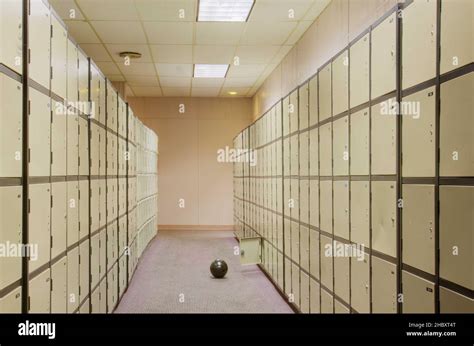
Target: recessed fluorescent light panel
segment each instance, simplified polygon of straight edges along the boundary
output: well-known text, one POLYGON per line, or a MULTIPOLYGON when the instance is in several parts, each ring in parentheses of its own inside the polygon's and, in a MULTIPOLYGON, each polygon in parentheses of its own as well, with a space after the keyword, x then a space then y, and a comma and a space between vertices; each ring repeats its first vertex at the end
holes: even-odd
POLYGON ((226 64, 195 64, 194 69, 194 77, 197 78, 224 78, 230 65, 226 64))
POLYGON ((199 6, 198 21, 207 21, 230 22, 245 22, 249 16, 251 10, 253 6, 254 0, 199 0, 199 6))

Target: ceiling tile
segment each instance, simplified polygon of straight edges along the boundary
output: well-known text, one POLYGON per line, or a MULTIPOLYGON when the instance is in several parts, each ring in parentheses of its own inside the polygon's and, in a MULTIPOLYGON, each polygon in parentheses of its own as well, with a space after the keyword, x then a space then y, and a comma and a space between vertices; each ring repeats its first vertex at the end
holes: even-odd
POLYGON ((218 97, 220 92, 220 88, 218 87, 198 87, 200 88, 193 87, 191 91, 191 96, 196 97, 218 97))
POLYGON ((192 87, 195 88, 220 88, 224 82, 225 78, 193 78, 192 83, 192 87))
POLYGON ((65 21, 68 28, 69 35, 79 44, 86 43, 100 43, 99 39, 88 22, 82 21, 65 21))
POLYGON ((141 26, 140 22, 133 22, 111 21, 91 21, 92 26, 93 26, 97 33, 104 43, 115 44, 146 44, 146 38, 141 26))
POLYGON ((174 87, 169 87, 167 88, 162 88, 163 90, 163 96, 173 97, 174 96, 190 96, 190 88, 174 87))
POLYGON ((157 87, 143 87, 137 86, 133 87, 132 85, 132 89, 136 97, 158 97, 162 96, 162 93, 161 88, 157 87))
POLYGON ((257 46, 243 45, 238 47, 236 52, 236 56, 239 57, 240 64, 265 64, 271 61, 272 59, 280 49, 280 45, 264 46, 257 46))
POLYGON ((278 63, 282 61, 284 57, 288 54, 293 46, 289 45, 284 45, 283 47, 282 45, 279 51, 274 57, 272 60, 272 63, 278 63))
POLYGON ((287 45, 294 45, 301 37, 307 30, 313 22, 311 21, 300 21, 297 26, 295 30, 293 31, 288 39, 285 43, 287 45))
POLYGON ((243 31, 245 27, 245 23, 235 22, 197 22, 196 25, 196 44, 217 44, 236 45, 239 41, 243 31))
POLYGON ((178 87, 189 88, 191 85, 191 78, 175 77, 160 77, 160 85, 163 87, 178 87))
POLYGON ((109 74, 114 75, 114 74, 117 75, 121 74, 121 73, 116 64, 117 63, 111 62, 102 62, 98 61, 100 62, 96 62, 97 66, 101 69, 102 72, 107 75, 109 74))
POLYGON ((80 46, 89 57, 91 57, 94 62, 108 62, 112 61, 110 56, 109 54, 102 44, 81 44, 80 46))
POLYGON ((194 22, 196 19, 196 9, 197 5, 195 0, 162 0, 158 1, 142 0, 134 0, 140 17, 144 21, 189 21, 194 22))
POLYGON ((222 45, 218 46, 214 45, 195 45, 194 48, 194 63, 203 64, 229 64, 232 62, 236 48, 236 46, 230 46, 222 45))
POLYGON ((137 52, 142 54, 142 57, 138 59, 131 59, 131 62, 153 62, 149 49, 147 45, 135 45, 131 44, 123 45, 111 44, 107 44, 106 47, 112 56, 113 60, 120 63, 124 62, 124 58, 120 57, 118 53, 127 51, 130 52, 137 52))
POLYGON ((254 45, 280 45, 284 43, 288 38, 293 30, 294 30, 298 22, 248 22, 244 33, 241 40, 241 44, 254 45))
POLYGON ((115 20, 119 21, 130 20, 139 20, 138 14, 134 5, 133 0, 99 0, 101 1, 93 0, 76 0, 79 6, 85 15, 90 20, 115 20))
POLYGON ((193 57, 193 45, 151 45, 150 47, 152 54, 155 63, 192 63, 193 57))
POLYGON ((193 27, 194 23, 190 22, 144 22, 143 24, 150 44, 193 44, 193 27))
POLYGON ((176 77, 192 77, 193 73, 193 65, 191 64, 164 64, 158 63, 160 64, 156 64, 157 71, 160 78, 163 76, 176 77))
POLYGON ((131 86, 142 87, 158 87, 159 85, 158 80, 156 76, 143 76, 131 75, 127 75, 126 78, 127 83, 131 86))
POLYGON ((68 20, 83 20, 84 16, 76 4, 74 0, 49 0, 49 2, 54 9, 63 20, 67 19, 68 20))
POLYGON ((316 0, 313 5, 307 13, 303 19, 304 20, 309 20, 313 21, 317 19, 317 18, 326 7, 331 1, 332 0, 316 0))
POLYGON ((252 87, 256 81, 258 77, 259 76, 251 76, 253 77, 239 78, 227 78, 224 83, 224 88, 229 87, 252 87))
POLYGON ((254 65, 256 64, 252 64, 248 65, 240 65, 236 66, 232 65, 227 75, 228 78, 239 77, 239 78, 248 77, 257 77, 262 73, 266 66, 266 65, 262 64, 254 65))
POLYGON ((122 63, 117 65, 119 68, 124 75, 155 75, 155 73, 154 64, 150 63, 135 63, 132 61, 130 65, 126 65, 122 63))
POLYGON ((314 3, 315 0, 257 0, 249 18, 249 22, 274 21, 297 21, 303 18, 314 3))

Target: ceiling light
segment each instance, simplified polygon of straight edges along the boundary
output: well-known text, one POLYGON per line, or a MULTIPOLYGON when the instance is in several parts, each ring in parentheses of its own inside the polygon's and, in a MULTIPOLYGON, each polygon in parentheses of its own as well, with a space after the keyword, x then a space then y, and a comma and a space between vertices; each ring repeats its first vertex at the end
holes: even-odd
POLYGON ((126 52, 121 52, 120 51, 119 56, 123 58, 128 57, 131 59, 137 59, 142 57, 142 54, 138 52, 134 52, 124 51, 126 52))
POLYGON ((194 77, 197 78, 223 78, 226 76, 229 65, 227 64, 195 64, 194 67, 194 77))
POLYGON ((237 95, 237 92, 235 91, 229 91, 228 94, 231 95, 237 95))
POLYGON ((254 3, 254 0, 199 0, 199 6, 198 21, 241 22, 247 21, 254 3))

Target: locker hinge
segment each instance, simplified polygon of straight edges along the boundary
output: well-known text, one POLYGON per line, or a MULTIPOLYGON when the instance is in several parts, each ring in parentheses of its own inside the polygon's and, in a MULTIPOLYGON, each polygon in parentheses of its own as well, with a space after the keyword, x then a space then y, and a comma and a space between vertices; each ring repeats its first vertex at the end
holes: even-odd
POLYGON ((31 201, 32 200, 28 199, 28 215, 31 211, 31 201))
POLYGON ((80 220, 78 223, 79 227, 79 230, 81 228, 80 224, 80 220))
POLYGON ((28 100, 28 105, 27 108, 28 106, 27 112, 28 110, 28 115, 32 114, 31 113, 31 102, 32 101, 28 100))
POLYGON ((90 217, 90 227, 92 224, 92 217, 90 217))
POLYGON ((50 282, 50 290, 52 293, 53 289, 53 279, 51 279, 50 282))
POLYGON ((31 62, 31 49, 28 49, 28 64, 32 63, 31 62))
POLYGON ((29 164, 31 162, 30 157, 31 159, 31 150, 29 147, 28 150, 27 157, 28 155, 27 159, 29 164))
POLYGON ((79 260, 79 264, 81 264, 81 256, 79 254, 78 258, 79 260))
POLYGON ((50 26, 51 34, 51 38, 53 38, 53 25, 50 26))
POLYGON ((53 197, 51 194, 50 199, 51 209, 53 206, 53 197))
POLYGON ((80 157, 78 157, 78 166, 80 166, 80 157))
POLYGON ((52 249, 53 247, 53 236, 50 236, 51 246, 52 249))
POLYGON ((81 286, 79 286, 79 297, 81 294, 81 286))
POLYGON ((28 311, 30 311, 31 307, 31 298, 29 295, 28 299, 27 306, 28 311))
POLYGON ((51 65, 50 70, 50 79, 53 80, 53 68, 51 65))
POLYGON ((51 152, 51 166, 53 163, 53 152, 51 152))

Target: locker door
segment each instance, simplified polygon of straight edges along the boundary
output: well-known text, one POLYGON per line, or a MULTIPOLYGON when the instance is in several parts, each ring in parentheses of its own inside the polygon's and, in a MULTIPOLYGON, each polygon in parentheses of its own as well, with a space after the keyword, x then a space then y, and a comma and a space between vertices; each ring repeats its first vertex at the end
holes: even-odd
POLYGON ((310 313, 320 313, 320 286, 318 282, 311 278, 310 279, 310 313))
POLYGON ((89 231, 89 225, 90 221, 89 212, 89 184, 87 180, 81 180, 79 183, 80 194, 79 205, 79 240, 83 239, 84 237, 88 235, 89 231))
POLYGON ((29 44, 30 54, 29 77, 43 86, 49 89, 50 85, 50 25, 50 10, 44 2, 40 0, 30 0, 29 29, 29 44))
MULTIPOLYGON (((338 255, 334 257, 334 293, 343 300, 348 303, 349 302, 350 288, 350 276, 349 263, 350 259, 347 257, 338 255)), ((346 245, 343 243, 335 241, 336 250, 346 245)))
POLYGON ((100 209, 99 211, 100 206, 99 202, 100 194, 99 188, 100 188, 99 180, 95 179, 96 180, 91 180, 91 196, 90 200, 91 206, 91 232, 96 232, 99 228, 99 215, 100 209))
POLYGON ((283 189, 284 197, 284 215, 288 217, 290 216, 290 201, 291 197, 290 192, 290 179, 284 179, 284 185, 283 189))
POLYGON ((319 227, 319 181, 317 180, 310 180, 309 203, 309 221, 310 225, 317 227, 319 227))
POLYGON ((0 299, 0 312, 3 313, 20 313, 22 312, 21 303, 21 287, 19 287, 8 294, 1 298, 0 299))
POLYGON ((332 291, 333 289, 333 265, 332 246, 333 248, 332 240, 326 236, 322 235, 320 237, 321 246, 321 250, 320 252, 321 256, 320 260, 321 264, 320 263, 321 269, 321 283, 327 288, 332 291))
POLYGON ((45 205, 47 209, 51 204, 51 191, 50 184, 35 184, 29 186, 30 209, 29 218, 30 229, 29 230, 29 240, 30 244, 38 244, 37 259, 31 258, 29 267, 30 273, 34 271, 50 260, 51 238, 50 228, 51 224, 50 213, 45 211, 45 205))
POLYGON ((261 263, 262 258, 261 249, 261 238, 244 238, 240 239, 240 253, 241 257, 240 259, 241 265, 247 265, 261 263))
POLYGON ((67 245, 67 182, 57 182, 51 184, 52 201, 51 218, 52 216, 51 227, 52 244, 51 253, 51 258, 54 259, 60 254, 66 251, 67 245))
POLYGON ((371 53, 371 92, 372 90, 371 98, 374 99, 395 90, 396 86, 396 58, 397 54, 396 47, 396 13, 393 13, 371 31, 371 42, 372 46, 371 53))
MULTIPOLYGON (((22 244, 22 187, 18 186, 12 186, 10 187, 0 187, 0 244, 5 244, 9 243, 14 244, 22 244)), ((5 256, 0 257, 0 290, 22 278, 22 261, 21 257, 5 256)))
POLYGON ((347 175, 349 174, 349 139, 348 120, 348 116, 347 116, 337 120, 333 124, 333 160, 334 170, 333 172, 334 176, 347 175))
POLYGON ((106 179, 100 179, 99 182, 99 188, 100 192, 99 199, 99 224, 100 228, 104 227, 106 224, 106 197, 107 199, 106 190, 106 179))
POLYGON ((67 312, 70 313, 75 312, 79 305, 79 268, 79 247, 76 247, 68 252, 67 257, 67 290, 68 294, 67 299, 67 312))
POLYGON ((287 258, 285 256, 284 261, 285 261, 284 264, 284 291, 287 297, 289 298, 291 293, 292 293, 292 289, 291 285, 292 281, 291 266, 291 261, 287 258))
POLYGON ((296 222, 291 222, 291 259, 294 261, 299 261, 300 251, 300 243, 299 224, 296 222))
POLYGON ((100 276, 100 257, 99 234, 95 234, 91 239, 91 259, 90 257, 91 265, 91 287, 96 287, 99 282, 100 276))
POLYGON ((85 301, 84 302, 80 308, 79 313, 82 314, 90 314, 89 299, 89 298, 85 301))
POLYGON ((440 147, 440 175, 445 176, 474 176, 474 146, 472 142, 474 135, 474 117, 473 115, 474 103, 472 96, 474 92, 474 73, 470 73, 461 77, 449 81, 441 85, 441 92, 440 96, 441 100, 440 147))
POLYGON ((440 313, 471 313, 474 309, 474 299, 470 299, 467 297, 443 287, 440 287, 440 313))
POLYGON ((320 176, 331 176, 332 174, 332 124, 328 123, 320 127, 319 131, 320 131, 319 135, 320 139, 320 152, 319 156, 320 162, 320 176))
POLYGON ((319 240, 319 232, 318 232, 314 230, 309 230, 310 242, 309 246, 310 248, 309 258, 310 264, 310 269, 309 271, 311 275, 318 279, 319 279, 319 268, 320 252, 319 245, 320 247, 319 240))
POLYGON ((80 298, 79 301, 81 302, 88 296, 89 292, 89 284, 90 276, 89 267, 90 253, 89 248, 90 246, 89 241, 86 240, 80 244, 79 249, 80 254, 79 255, 79 275, 80 281, 79 294, 80 298))
POLYGON ((394 114, 395 110, 395 99, 390 99, 372 107, 371 112, 372 119, 371 132, 371 152, 372 164, 371 168, 372 174, 380 175, 387 174, 396 174, 396 114, 394 114))
POLYGON ((334 181, 333 185, 334 193, 334 234, 345 239, 349 240, 349 181, 334 181))
POLYGON ((100 127, 94 123, 91 123, 91 146, 90 151, 91 159, 90 157, 91 165, 91 175, 99 175, 99 166, 100 144, 99 140, 100 134, 100 127))
POLYGON ((119 293, 120 291, 119 299, 121 298, 126 288, 127 281, 126 278, 127 278, 126 273, 126 257, 124 256, 123 255, 119 262, 119 293))
POLYGON ((310 130, 309 135, 309 173, 311 176, 315 176, 319 175, 319 169, 318 165, 319 157, 319 132, 318 127, 314 129, 310 130))
POLYGON ((369 76, 369 62, 370 34, 366 34, 350 47, 350 108, 352 108, 368 101, 369 99, 369 85, 370 81, 369 76))
POLYGON ((308 127, 309 114, 309 106, 308 101, 309 93, 308 95, 309 89, 309 83, 306 83, 300 87, 299 90, 299 98, 298 96, 299 104, 299 108, 298 106, 299 114, 299 128, 300 130, 305 129, 308 127))
POLYGON ((290 174, 293 176, 299 175, 299 137, 298 135, 294 135, 290 137, 290 174))
POLYGON ((474 61, 474 51, 473 47, 474 37, 474 29, 472 25, 474 21, 474 3, 469 0, 458 0, 456 1, 442 0, 441 23, 441 65, 440 69, 442 74, 467 64, 474 61))
POLYGON ((2 22, 0 25, 0 62, 16 72, 21 73, 22 71, 22 3, 15 0, 2 0, 0 7, 0 17, 2 18, 2 22))
POLYGON ((117 258, 117 222, 114 222, 107 226, 107 269, 110 269, 114 263, 117 258))
POLYGON ((351 114, 350 139, 350 175, 369 175, 369 133, 369 109, 365 108, 355 113, 351 114))
POLYGON ((292 297, 293 299, 293 303, 299 308, 301 307, 300 296, 300 270, 298 266, 296 264, 292 263, 292 275, 291 273, 292 286, 291 293, 294 295, 291 297, 290 295, 290 303, 292 297))
POLYGON ((51 161, 52 159, 51 170, 51 175, 56 176, 62 176, 66 175, 67 169, 67 163, 66 159, 67 149, 67 116, 64 112, 62 104, 56 101, 52 100, 53 104, 52 120, 51 129, 51 148, 52 154, 51 161))
POLYGON ((470 186, 440 186, 440 277, 473 290, 474 289, 473 266, 474 261, 473 250, 473 237, 474 221, 473 217, 474 213, 474 187, 470 186))
POLYGON ((67 56, 67 100, 70 102, 74 102, 78 100, 78 54, 76 45, 72 41, 68 39, 67 48, 68 49, 67 56))
POLYGON ((320 209, 320 226, 321 230, 328 233, 332 233, 332 180, 320 180, 320 194, 321 198, 320 209))
POLYGON ((50 131, 51 115, 51 106, 49 97, 30 87, 30 112, 29 119, 31 128, 36 130, 29 132, 29 141, 30 159, 29 172, 30 176, 49 176, 50 174, 51 151, 50 142, 51 135, 50 131))
POLYGON ((107 215, 107 222, 109 222, 117 218, 117 179, 107 179, 107 210, 108 208, 107 215))
POLYGON ((402 172, 403 176, 414 177, 426 177, 435 175, 435 132, 436 128, 435 119, 435 86, 413 94, 403 98, 404 104, 414 105, 417 104, 419 108, 417 112, 403 113, 402 122, 402 172))
POLYGON ((351 181, 351 201, 350 205, 351 211, 351 241, 369 247, 369 235, 370 231, 369 220, 370 205, 369 202, 370 198, 369 185, 369 181, 351 181))
POLYGON ((282 114, 283 120, 283 136, 289 135, 290 131, 290 113, 289 115, 290 107, 290 99, 288 95, 287 97, 282 100, 282 110, 283 116, 282 114))
POLYGON ((100 292, 100 313, 107 313, 107 283, 106 279, 103 279, 100 284, 100 288, 99 286, 100 292))
POLYGON ((319 121, 322 121, 332 116, 332 106, 331 108, 332 100, 332 94, 331 89, 332 91, 331 74, 331 64, 327 64, 323 69, 319 71, 319 121))
POLYGON ((79 138, 78 134, 79 128, 79 122, 77 114, 68 114, 67 119, 67 171, 67 175, 78 175, 79 149, 79 138))
POLYGON ((51 277, 52 281, 51 284, 52 288, 51 291, 51 313, 67 313, 67 257, 63 257, 63 258, 54 264, 51 268, 51 277))
MULTIPOLYGON (((292 177, 291 182, 291 196, 292 202, 293 207, 290 207, 290 214, 292 219, 297 220, 299 219, 299 210, 300 208, 299 203, 300 205, 299 198, 299 180, 292 177)), ((264 195, 263 193, 262 196, 264 195)))
MULTIPOLYGON (((21 157, 22 153, 22 87, 20 83, 0 73, 0 150, 2 154, 0 158, 0 177, 18 177, 22 175, 21 169, 22 159, 21 157)), ((0 9, 5 5, 1 4, 0 9)), ((12 7, 11 3, 9 6, 12 7)))
POLYGON ((127 219, 126 215, 119 219, 119 256, 123 255, 126 249, 126 241, 127 223, 127 219))
POLYGON ((80 117, 79 120, 79 175, 89 175, 89 154, 88 133, 88 124, 86 119, 80 117))
POLYGON ((117 132, 117 94, 110 82, 108 82, 107 85, 107 127, 111 130, 115 132, 117 132))
POLYGON ((372 181, 372 248, 375 250, 394 257, 396 256, 396 202, 396 183, 388 181, 372 181))
POLYGON ((306 133, 301 133, 299 136, 299 170, 300 168, 299 175, 302 176, 308 176, 309 174, 309 163, 308 161, 309 157, 308 152, 309 136, 309 132, 304 132, 306 133))
POLYGON ((332 294, 328 293, 326 290, 322 289, 321 290, 321 313, 334 313, 334 305, 333 298, 332 294))
POLYGON ((300 180, 300 220, 302 223, 309 224, 309 180, 300 180))
POLYGON ((309 127, 318 123, 318 77, 317 75, 311 79, 309 83, 309 127))
POLYGON ((79 69, 78 70, 79 101, 83 102, 87 102, 88 100, 88 93, 89 71, 89 63, 86 56, 83 54, 81 50, 78 50, 79 69))
POLYGON ((29 313, 51 313, 50 305, 51 307, 51 294, 50 269, 48 269, 29 281, 29 286, 30 304, 29 313))
POLYGON ((94 291, 93 291, 91 295, 92 307, 91 313, 100 313, 100 287, 96 287, 94 291))
POLYGON ((117 285, 116 287, 117 280, 116 282, 115 268, 109 272, 107 282, 108 280, 108 312, 110 313, 114 310, 116 303, 117 285))
POLYGON ((403 313, 434 313, 435 311, 434 283, 428 281, 422 278, 402 270, 403 298, 403 313))
MULTIPOLYGON (((106 130, 100 127, 99 128, 100 141, 99 148, 99 164, 100 168, 99 171, 99 175, 104 176, 105 176, 106 172, 106 157, 107 143, 107 139, 106 130)), ((130 159, 130 163, 137 158, 134 157, 136 156, 131 156, 130 159)))
POLYGON ((334 305, 335 313, 344 313, 349 314, 350 312, 350 311, 347 307, 337 300, 335 300, 334 305))
POLYGON ((393 264, 372 255, 372 313, 397 313, 397 299, 396 276, 396 266, 393 264))
POLYGON ((100 232, 100 256, 99 254, 100 260, 100 280, 101 280, 105 277, 106 273, 107 265, 106 266, 107 254, 107 235, 106 230, 104 230, 100 232))
POLYGON ((332 63, 332 72, 333 94, 333 115, 335 116, 342 113, 348 109, 349 87, 349 62, 348 51, 346 50, 338 56, 332 63))
POLYGON ((289 112, 290 122, 290 133, 292 134, 298 131, 299 126, 298 121, 299 116, 298 113, 299 113, 298 106, 298 91, 296 90, 290 94, 290 98, 289 102, 290 102, 289 106, 290 106, 289 112))
POLYGON ((425 1, 416 1, 403 10, 402 62, 402 85, 403 89, 413 86, 436 76, 436 37, 437 33, 436 24, 436 0, 427 0, 425 1))
POLYGON ((435 237, 434 233, 435 227, 435 190, 434 186, 428 185, 421 185, 403 184, 403 213, 402 222, 403 262, 411 266, 422 270, 429 273, 434 274, 435 258, 435 237))
POLYGON ((356 257, 351 257, 351 304, 353 308, 359 313, 370 313, 370 276, 369 257, 367 254, 363 254, 363 259, 356 257))
POLYGON ((51 90, 62 98, 65 99, 67 95, 66 93, 67 81, 66 77, 67 65, 67 31, 53 15, 51 18, 52 31, 51 46, 51 63, 52 67, 51 90))

